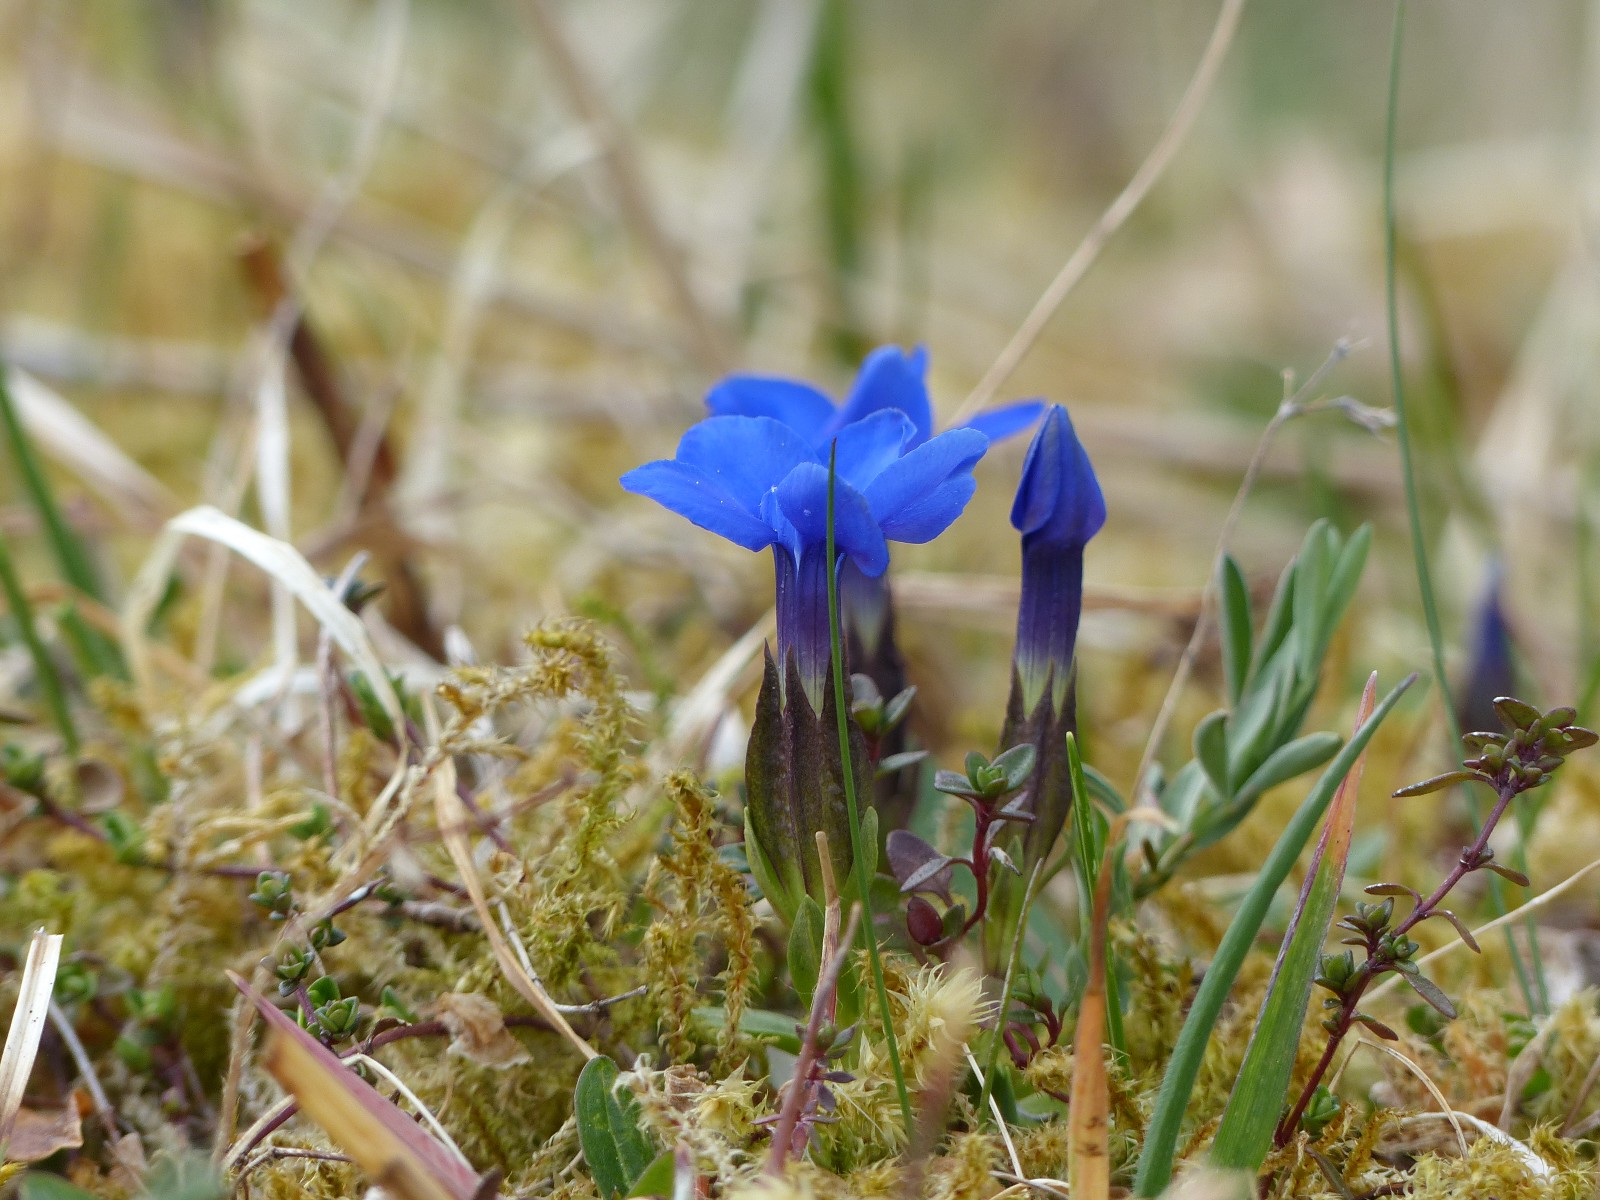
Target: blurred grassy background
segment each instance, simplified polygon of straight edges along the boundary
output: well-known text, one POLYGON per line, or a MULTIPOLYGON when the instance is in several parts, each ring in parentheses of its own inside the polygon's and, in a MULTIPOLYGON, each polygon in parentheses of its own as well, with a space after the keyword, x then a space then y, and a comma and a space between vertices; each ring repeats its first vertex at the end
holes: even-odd
MULTIPOLYGON (((0 353, 66 397, 170 491, 169 511, 206 501, 288 535, 331 575, 362 545, 410 563, 432 633, 458 625, 482 659, 509 655, 515 635, 542 614, 584 604, 631 638, 639 679, 687 686, 765 610, 768 566, 619 491, 618 472, 669 451, 715 376, 730 367, 807 376, 842 391, 863 348, 885 340, 929 343, 937 404, 953 414, 1073 248, 1149 151, 1184 90, 1216 19, 1214 5, 1023 0, 1005 5, 827 0, 505 2, 157 0, 125 5, 0 2, 0 353), (293 369, 281 401, 273 386, 270 300, 240 264, 244 238, 275 245, 355 426, 354 466, 342 460, 293 369), (382 430, 392 439, 393 480, 372 469, 382 430)), ((1380 184, 1390 4, 1252 3, 1214 90, 1172 165, 1000 393, 1068 403, 1107 490, 1112 520, 1088 557, 1093 606, 1082 641, 1088 731, 1109 773, 1127 777, 1184 637, 1225 509, 1291 369, 1302 379, 1345 337, 1359 347, 1329 378, 1330 393, 1387 406, 1380 184)), ((1402 94, 1398 180, 1402 320, 1425 507, 1451 643, 1457 648, 1492 556, 1509 559, 1508 600, 1533 699, 1551 705, 1580 695, 1596 658, 1592 538, 1600 433, 1592 399, 1600 320, 1592 219, 1600 192, 1600 5, 1423 0, 1413 6, 1402 94)), ((1365 670, 1422 667, 1427 649, 1406 540, 1394 442, 1329 413, 1287 426, 1240 528, 1235 551, 1265 590, 1314 517, 1377 522, 1380 537, 1336 683, 1342 701, 1365 670)), ((992 453, 971 512, 937 545, 897 551, 914 674, 948 721, 934 740, 994 737, 1009 650, 1015 543, 1005 519, 1022 447, 992 453)), ((200 599, 180 600, 173 629, 235 666, 261 660, 268 642, 264 583, 236 570, 222 629, 208 633, 200 599)), ((161 513, 101 500, 64 473, 74 512, 126 579, 147 550, 161 513)), ((4 529, 27 534, 33 518, 3 475, 4 529)))

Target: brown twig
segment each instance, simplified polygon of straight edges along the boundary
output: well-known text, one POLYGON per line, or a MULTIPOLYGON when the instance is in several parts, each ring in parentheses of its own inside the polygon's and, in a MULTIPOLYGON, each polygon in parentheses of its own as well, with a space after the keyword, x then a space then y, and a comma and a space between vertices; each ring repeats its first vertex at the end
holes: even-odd
POLYGON ((860 907, 853 904, 838 950, 827 963, 817 983, 806 1028, 803 1034, 800 1051, 773 1134, 766 1172, 773 1176, 781 1175, 794 1140, 796 1128, 808 1095, 815 1085, 814 1074, 823 1057, 818 1043, 825 1012, 831 1008, 840 975, 847 960, 860 920, 860 907))

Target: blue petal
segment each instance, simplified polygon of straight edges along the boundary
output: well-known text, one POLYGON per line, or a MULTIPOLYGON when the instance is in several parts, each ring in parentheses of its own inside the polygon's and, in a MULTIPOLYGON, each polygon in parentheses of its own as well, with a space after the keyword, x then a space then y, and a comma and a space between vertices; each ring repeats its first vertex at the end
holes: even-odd
POLYGON ((1085 545, 1107 520, 1104 499, 1088 455, 1077 437, 1065 409, 1058 405, 1052 407, 1029 447, 1011 517, 1012 524, 1024 534, 1040 537, 1058 545, 1085 545))
POLYGON ((968 429, 954 429, 939 435, 908 453, 885 469, 865 490, 873 513, 884 526, 900 517, 901 513, 923 499, 954 475, 968 473, 988 448, 988 440, 979 431, 968 429))
MULTIPOLYGON (((889 409, 876 412, 861 420, 845 425, 838 431, 836 467, 838 478, 859 491, 864 489, 888 467, 900 458, 902 451, 915 432, 909 419, 901 410, 889 409)), ((821 457, 826 460, 828 452, 824 446, 821 457)))
POLYGON ((975 491, 976 483, 970 473, 963 473, 946 480, 921 499, 902 508, 893 517, 882 521, 883 535, 890 540, 908 543, 925 543, 938 536, 959 516, 975 491))
POLYGON ((760 550, 772 544, 778 536, 769 525, 747 510, 733 497, 691 465, 671 460, 647 463, 623 475, 620 481, 625 490, 651 498, 699 526, 752 550, 760 550))
POLYGON ((983 433, 993 442, 1013 436, 1031 427, 1045 410, 1047 406, 1044 401, 1028 401, 984 411, 973 417, 964 427, 975 429, 983 433))
POLYGON ((760 513, 761 498, 801 462, 816 462, 816 454, 800 433, 772 418, 730 416, 709 418, 686 430, 678 446, 676 460, 696 468, 705 479, 714 480, 722 491, 737 501, 752 517, 760 513))
POLYGON ((837 427, 842 427, 883 409, 899 409, 910 419, 915 431, 911 446, 917 446, 928 440, 932 433, 932 411, 925 380, 928 361, 926 348, 920 346, 908 353, 893 345, 878 348, 868 355, 857 375, 850 394, 837 418, 837 427))
POLYGON ((706 403, 713 416, 770 417, 792 428, 814 447, 824 443, 837 415, 834 404, 827 396, 809 384, 784 378, 750 375, 734 375, 721 381, 707 394, 706 403))
MULTIPOLYGON (((798 560, 808 550, 816 551, 826 545, 827 523, 828 470, 820 465, 804 464, 794 469, 776 490, 777 505, 794 530, 797 541, 790 547, 798 560)), ((888 566, 888 550, 884 535, 862 494, 841 479, 835 482, 835 540, 838 551, 848 557, 868 576, 879 576, 888 566)))

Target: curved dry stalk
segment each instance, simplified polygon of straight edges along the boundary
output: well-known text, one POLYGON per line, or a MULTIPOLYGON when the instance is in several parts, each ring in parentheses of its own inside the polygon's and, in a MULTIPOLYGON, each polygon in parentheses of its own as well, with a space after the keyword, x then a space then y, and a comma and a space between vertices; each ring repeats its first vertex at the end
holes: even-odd
POLYGON ((1348 355, 1354 344, 1342 338, 1324 361, 1299 388, 1292 389, 1291 375, 1284 372, 1285 396, 1262 433, 1219 532, 1208 576, 1200 594, 1199 608, 1192 631, 1151 728, 1137 768, 1130 794, 1135 803, 1139 803, 1147 776, 1153 764, 1215 614, 1218 581, 1226 554, 1243 512, 1244 506, 1258 479, 1277 434, 1284 424, 1308 411, 1312 404, 1312 395, 1333 368, 1348 355))
POLYGON ((554 71, 575 113, 601 146, 619 206, 650 254, 689 333, 697 359, 708 370, 723 371, 730 361, 722 336, 694 288, 680 250, 659 218, 637 153, 627 131, 595 85, 557 16, 543 0, 523 0, 522 8, 537 31, 554 71))
POLYGON ((38 1052, 41 1036, 49 1015, 50 1000, 57 972, 64 935, 47 933, 41 928, 33 935, 25 961, 17 999, 0 1059, 0 1155, 9 1139, 38 1052))
POLYGON ((991 403, 1002 386, 1033 347, 1063 301, 1080 282, 1108 240, 1121 228, 1171 161, 1187 135, 1212 88, 1237 29, 1245 0, 1223 0, 1214 28, 1190 82, 1160 137, 1126 186, 1094 224, 1038 300, 1003 350, 958 410, 953 422, 960 423, 991 403))

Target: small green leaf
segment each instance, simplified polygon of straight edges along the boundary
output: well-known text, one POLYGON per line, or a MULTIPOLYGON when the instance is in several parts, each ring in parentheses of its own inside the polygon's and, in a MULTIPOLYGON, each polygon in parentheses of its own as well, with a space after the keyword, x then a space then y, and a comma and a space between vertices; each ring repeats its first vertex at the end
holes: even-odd
POLYGON ((1023 743, 1009 749, 997 757, 990 766, 1003 770, 1007 792, 1015 791, 1022 787, 1033 771, 1037 756, 1036 748, 1031 743, 1023 743))
MULTIPOLYGON (((739 1030, 748 1036, 760 1038, 788 1053, 798 1054, 800 1041, 794 1016, 760 1009, 744 1009, 739 1020, 739 1030)), ((722 1006, 701 1006, 692 1011, 693 1020, 709 1033, 719 1033, 727 1027, 727 1012, 722 1006)))
POLYGON ((642 1129, 639 1106, 631 1093, 617 1090, 618 1067, 611 1059, 601 1056, 590 1060, 580 1074, 575 1093, 575 1115, 581 1147, 592 1177, 602 1197, 607 1199, 627 1194, 659 1153, 642 1129))
POLYGON ((1223 664, 1229 704, 1235 706, 1240 702, 1251 665, 1252 624, 1249 592, 1243 573, 1230 554, 1223 559, 1221 574, 1221 629, 1223 664))
POLYGON ((1421 974, 1401 972, 1401 978, 1425 1001, 1447 1019, 1455 1019, 1458 1014, 1453 1003, 1438 986, 1421 974))
POLYGON ((973 786, 967 777, 959 772, 939 769, 935 774, 933 786, 937 791, 952 795, 976 797, 980 794, 973 786))
POLYGON ((1482 776, 1470 771, 1459 770, 1445 773, 1401 788, 1393 792, 1394 798, 1408 798, 1433 793, 1465 782, 1482 781, 1482 776))
POLYGON ((1531 884, 1529 877, 1522 872, 1499 863, 1489 862, 1484 865, 1490 870, 1521 887, 1528 888, 1531 884))
POLYGON ((1334 567, 1323 599, 1321 628, 1324 645, 1353 599, 1358 586, 1372 538, 1372 526, 1363 523, 1347 541, 1334 567))
POLYGON ((1481 954, 1481 948, 1472 933, 1456 914, 1452 911, 1447 909, 1437 909, 1429 915, 1444 919, 1450 923, 1456 930, 1461 939, 1473 952, 1481 954))
POLYGON ((1259 643, 1252 662, 1252 682, 1258 681, 1283 645, 1293 627, 1293 609, 1297 564, 1291 562, 1281 574, 1264 623, 1259 643))
POLYGON ((673 1196, 675 1179, 675 1157, 673 1151, 664 1151, 641 1174, 628 1193, 629 1200, 646 1197, 669 1198, 673 1196))
POLYGON ((1536 707, 1513 697, 1504 696, 1495 698, 1493 703, 1497 713, 1509 729, 1513 730, 1527 728, 1536 724, 1542 715, 1536 707))
POLYGON ((1210 714, 1196 726, 1193 737, 1194 754, 1219 795, 1225 799, 1231 795, 1228 785, 1228 763, 1227 712, 1219 710, 1210 714))
POLYGON ((809 1007, 820 974, 824 935, 824 914, 815 900, 808 895, 802 897, 796 912, 788 943, 788 963, 792 982, 804 1006, 809 1007))
POLYGON ((1366 894, 1387 897, 1410 897, 1414 903, 1421 904, 1422 896, 1416 890, 1397 883, 1379 883, 1366 886, 1363 890, 1366 894))
POLYGON ((876 769, 877 776, 881 778, 922 762, 928 757, 928 752, 924 750, 911 750, 887 756, 878 762, 876 769))

